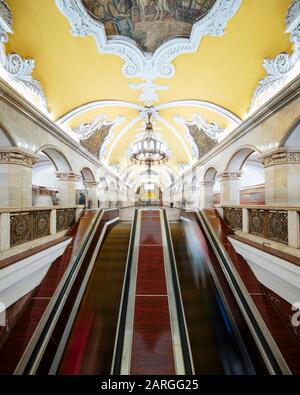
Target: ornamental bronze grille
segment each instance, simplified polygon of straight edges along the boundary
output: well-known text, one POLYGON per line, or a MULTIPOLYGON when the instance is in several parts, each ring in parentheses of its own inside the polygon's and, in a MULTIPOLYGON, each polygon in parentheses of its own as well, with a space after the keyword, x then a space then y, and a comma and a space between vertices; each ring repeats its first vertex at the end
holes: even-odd
POLYGON ((249 212, 249 233, 252 234, 262 237, 264 237, 267 235, 266 226, 266 211, 264 210, 254 209, 250 209, 249 212))
POLYGON ((240 208, 231 208, 228 207, 224 208, 224 215, 225 223, 229 226, 234 229, 241 230, 243 229, 243 222, 242 209, 240 208))
POLYGON ((269 212, 268 210, 268 218, 269 240, 273 240, 281 243, 288 244, 288 213, 289 212, 285 211, 270 210, 269 212))
POLYGON ((57 232, 60 232, 64 230, 68 229, 71 227, 75 224, 76 216, 76 210, 74 209, 58 209, 56 212, 56 228, 57 232))
POLYGON ((10 243, 11 247, 40 238, 46 236, 50 234, 50 211, 30 211, 32 212, 10 213, 10 243))
POLYGON ((249 209, 249 233, 271 240, 285 244, 288 244, 288 212, 284 210, 269 210, 249 209))

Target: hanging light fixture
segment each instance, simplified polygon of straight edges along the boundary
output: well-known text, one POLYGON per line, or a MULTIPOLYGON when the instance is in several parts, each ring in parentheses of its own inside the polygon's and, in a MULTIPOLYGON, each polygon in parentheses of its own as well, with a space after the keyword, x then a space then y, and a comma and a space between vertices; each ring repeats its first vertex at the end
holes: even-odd
POLYGON ((131 162, 142 165, 146 165, 148 168, 149 174, 151 174, 151 166, 156 165, 160 165, 165 163, 169 160, 169 155, 167 147, 164 143, 156 138, 155 137, 151 120, 151 114, 149 111, 148 116, 148 120, 146 124, 145 134, 142 140, 135 142, 132 147, 129 155, 131 162))

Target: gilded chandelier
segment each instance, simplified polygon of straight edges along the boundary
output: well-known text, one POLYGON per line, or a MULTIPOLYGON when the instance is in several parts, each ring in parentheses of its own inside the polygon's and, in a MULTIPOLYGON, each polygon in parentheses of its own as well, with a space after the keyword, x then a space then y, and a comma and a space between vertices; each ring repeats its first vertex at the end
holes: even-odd
POLYGON ((151 113, 148 113, 148 120, 146 124, 145 134, 142 140, 135 142, 132 146, 130 153, 130 161, 136 164, 146 165, 150 169, 154 165, 159 165, 163 164, 167 162, 169 158, 168 150, 166 145, 155 137, 151 120, 151 113))

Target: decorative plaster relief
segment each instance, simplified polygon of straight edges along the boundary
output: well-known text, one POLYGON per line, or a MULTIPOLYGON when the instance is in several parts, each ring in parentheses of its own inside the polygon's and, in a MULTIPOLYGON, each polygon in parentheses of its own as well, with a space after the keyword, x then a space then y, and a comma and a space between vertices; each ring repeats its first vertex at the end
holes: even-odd
POLYGON ((57 171, 56 173, 56 177, 60 180, 58 181, 71 181, 75 182, 79 181, 80 177, 79 174, 76 173, 72 171, 57 171))
POLYGON ((19 54, 15 53, 6 54, 4 45, 8 42, 8 34, 13 33, 12 26, 12 22, 13 20, 11 11, 5 1, 1 0, 0 1, 0 66, 3 72, 4 76, 8 78, 9 82, 15 84, 17 89, 28 90, 34 94, 39 100, 43 109, 45 109, 48 113, 48 108, 44 92, 39 81, 33 78, 32 74, 35 67, 35 62, 32 58, 27 59, 23 59, 19 54))
POLYGON ((203 155, 209 151, 216 143, 219 137, 225 130, 221 128, 215 123, 209 123, 204 117, 199 114, 194 114, 192 122, 187 121, 182 117, 178 116, 174 118, 177 123, 184 127, 184 135, 192 148, 193 154, 195 158, 199 159, 203 155), (200 136, 199 132, 203 133, 206 136, 200 136))
POLYGON ((290 41, 293 43, 294 51, 292 55, 288 55, 287 53, 281 53, 273 59, 266 58, 263 63, 263 65, 268 75, 260 81, 257 88, 255 89, 250 106, 249 113, 253 113, 263 102, 265 102, 277 93, 288 82, 299 73, 300 69, 300 0, 295 0, 290 6, 286 18, 286 33, 290 33, 290 41))
POLYGON ((111 121, 106 121, 106 115, 100 114, 93 119, 91 123, 84 123, 79 126, 79 128, 72 129, 73 132, 80 137, 80 141, 82 146, 83 146, 90 152, 99 159, 103 161, 107 151, 108 146, 114 136, 114 128, 125 120, 125 117, 119 116, 115 120, 111 121))
POLYGON ((103 114, 100 114, 93 119, 91 123, 83 123, 77 128, 73 128, 72 131, 81 139, 79 140, 84 140, 88 138, 95 132, 103 126, 104 126, 107 116, 103 114))
POLYGON ((156 90, 168 89, 167 87, 156 84, 152 82, 158 78, 170 78, 174 76, 176 71, 173 61, 177 56, 187 53, 192 53, 196 52, 204 35, 218 36, 222 36, 227 23, 236 13, 240 7, 242 0, 216 0, 213 6, 208 13, 194 24, 191 33, 190 38, 173 38, 164 43, 153 53, 144 53, 131 38, 120 36, 112 36, 107 39, 104 24, 90 15, 80 0, 56 0, 57 6, 70 22, 73 36, 81 36, 92 35, 96 40, 99 52, 113 54, 121 57, 125 62, 123 66, 123 74, 128 78, 141 78, 146 83, 138 84, 130 84, 131 88, 136 89, 142 89, 142 93, 139 98, 147 105, 152 105, 157 98, 156 90))
POLYGON ((273 152, 262 155, 260 158, 265 168, 272 166, 278 165, 291 164, 300 164, 300 150, 294 149, 279 148, 279 149, 273 151, 273 152))
POLYGON ((13 147, 9 148, 1 148, 0 155, 0 164, 8 164, 19 165, 29 167, 31 168, 38 161, 38 157, 37 156, 22 150, 22 149, 16 147, 13 147))

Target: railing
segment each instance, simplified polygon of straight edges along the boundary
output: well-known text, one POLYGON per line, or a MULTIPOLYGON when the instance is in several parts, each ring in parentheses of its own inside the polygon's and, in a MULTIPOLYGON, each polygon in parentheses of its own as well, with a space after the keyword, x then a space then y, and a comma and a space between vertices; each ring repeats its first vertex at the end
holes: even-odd
POLYGON ((56 234, 70 229, 75 223, 84 206, 62 206, 34 207, 18 209, 0 209, 0 254, 6 252, 13 247, 16 247, 26 243, 34 242, 40 239, 55 237, 56 234))
POLYGON ((244 233, 256 236, 275 242, 283 244, 296 248, 300 248, 300 207, 259 206, 222 206, 223 210, 223 217, 226 224, 235 230, 241 231, 244 233))
MULTIPOLYGON (((234 267, 224 247, 216 235, 206 216, 203 212, 198 212, 197 214, 199 222, 207 237, 209 242, 215 253, 219 263, 244 317, 255 342, 268 369, 271 374, 290 374, 290 372, 272 337, 270 336, 268 331, 264 322, 258 313, 256 308, 245 287, 234 267)), ((236 207, 228 207, 231 208, 238 208, 236 207)), ((216 279, 215 274, 212 273, 216 279)))

